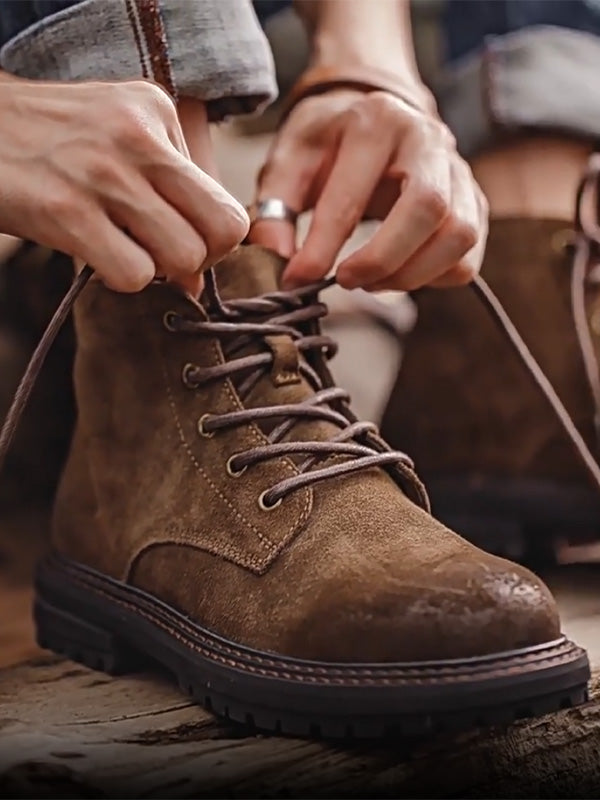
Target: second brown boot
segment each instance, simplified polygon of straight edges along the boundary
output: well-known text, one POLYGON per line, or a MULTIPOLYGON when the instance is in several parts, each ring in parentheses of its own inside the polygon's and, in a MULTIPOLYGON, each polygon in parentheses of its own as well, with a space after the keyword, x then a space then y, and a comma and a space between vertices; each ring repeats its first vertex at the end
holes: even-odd
POLYGON ((217 267, 220 298, 209 277, 201 305, 168 285, 156 282, 135 296, 118 295, 96 283, 88 285, 76 306, 77 353, 74 379, 78 406, 77 428, 56 504, 52 554, 38 569, 35 614, 40 644, 109 671, 133 670, 154 659, 168 668, 186 691, 219 714, 269 730, 305 734, 376 736, 392 731, 423 733, 445 727, 465 727, 542 713, 584 700, 589 669, 585 653, 562 636, 555 604, 547 588, 526 569, 479 551, 429 516, 427 496, 406 455, 390 450, 370 424, 356 420, 325 366, 335 346, 318 328, 325 311, 315 286, 289 292, 278 291, 283 260, 259 248, 242 248, 217 267))
MULTIPOLYGON (((600 495, 552 407, 503 330, 471 287, 443 292, 424 290, 415 295, 419 320, 407 341, 404 360, 384 416, 383 433, 393 445, 407 447, 427 483, 435 514, 464 535, 492 552, 523 560, 551 558, 562 540, 574 543, 597 540, 600 529, 600 495)), ((573 226, 560 220, 492 219, 487 250, 481 274, 496 295, 558 395, 591 453, 598 453, 597 413, 590 379, 585 367, 582 337, 590 340, 590 372, 596 371, 600 347, 600 284, 589 276, 596 254, 595 246, 581 234, 577 244, 573 226), (573 274, 577 247, 585 247, 588 254, 584 275, 573 274), (581 290, 580 324, 587 329, 578 335, 574 292, 581 290)))

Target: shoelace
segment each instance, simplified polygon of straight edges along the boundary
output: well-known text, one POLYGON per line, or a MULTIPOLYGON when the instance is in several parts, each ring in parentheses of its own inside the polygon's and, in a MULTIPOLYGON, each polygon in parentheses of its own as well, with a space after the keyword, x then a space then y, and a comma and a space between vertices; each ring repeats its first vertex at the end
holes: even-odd
POLYGON ((239 453, 229 459, 227 469, 232 476, 240 475, 253 465, 275 458, 306 456, 298 465, 298 474, 284 480, 262 493, 259 503, 263 509, 276 507, 286 495, 295 490, 328 479, 372 467, 393 465, 408 473, 414 469, 411 459, 403 452, 378 449, 374 442, 368 442, 368 434, 377 434, 377 426, 370 422, 354 421, 342 411, 350 399, 346 391, 338 387, 327 387, 309 363, 311 350, 330 359, 338 349, 336 343, 326 335, 302 333, 300 326, 327 315, 327 306, 318 301, 318 293, 332 283, 332 279, 291 291, 279 291, 252 298, 222 302, 216 287, 214 274, 208 272, 206 280, 209 314, 209 321, 195 321, 170 312, 165 324, 170 331, 220 338, 226 361, 221 364, 204 368, 189 364, 184 368, 184 382, 190 388, 198 388, 216 380, 238 377, 237 392, 243 402, 261 379, 271 371, 275 355, 270 350, 249 355, 236 355, 254 340, 266 342, 271 335, 289 337, 299 353, 298 371, 315 393, 299 403, 254 407, 223 414, 204 414, 199 423, 200 434, 209 437, 221 431, 253 423, 275 423, 267 435, 267 443, 239 453), (299 420, 327 421, 341 430, 329 440, 283 440, 299 420), (332 457, 345 457, 344 461, 315 468, 319 462, 332 457))
MULTIPOLYGON (((274 506, 289 492, 317 481, 373 466, 395 465, 405 472, 412 472, 412 461, 405 454, 393 451, 381 452, 363 441, 376 431, 376 426, 365 422, 354 422, 330 405, 347 403, 348 395, 338 387, 324 388, 317 374, 307 363, 301 362, 302 374, 316 390, 314 396, 302 403, 251 409, 202 418, 200 431, 212 436, 219 430, 272 418, 282 419, 268 434, 268 444, 240 453, 229 461, 228 468, 233 474, 240 473, 252 464, 287 455, 309 455, 301 464, 298 475, 280 482, 260 498, 265 507, 274 506), (340 434, 327 442, 281 442, 298 420, 308 418, 326 420, 340 427, 340 434), (335 455, 347 456, 349 460, 316 470, 311 469, 318 460, 335 455)), ((221 336, 231 341, 225 349, 229 361, 216 367, 202 369, 189 365, 186 372, 187 380, 198 385, 243 372, 251 373, 242 382, 238 390, 244 398, 272 363, 269 352, 233 358, 251 336, 289 335, 303 353, 319 348, 333 355, 335 344, 326 336, 303 336, 295 325, 324 316, 327 307, 317 301, 318 293, 328 282, 289 292, 278 292, 251 299, 222 302, 217 291, 213 270, 206 274, 206 285, 212 319, 206 323, 180 319, 181 328, 200 335, 221 336), (248 317, 268 315, 267 322, 248 317)), ((595 405, 596 419, 600 419, 600 374, 588 325, 585 307, 585 291, 591 249, 600 249, 600 224, 586 221, 583 211, 584 198, 600 184, 600 154, 594 154, 582 179, 577 196, 575 252, 572 271, 572 311, 585 369, 595 405)), ((482 277, 477 275, 472 286, 512 345, 546 399, 595 486, 600 490, 600 468, 564 405, 498 299, 482 277)), ((0 470, 46 355, 78 296, 93 273, 88 265, 75 279, 41 338, 18 388, 0 433, 0 470)))
MULTIPOLYGON (((600 225, 598 221, 600 214, 600 153, 594 153, 590 157, 576 194, 574 251, 571 272, 571 302, 572 316, 587 379, 594 404, 597 438, 600 430, 600 372, 587 318, 585 300, 585 290, 589 277, 591 253, 600 253, 600 225), (596 220, 591 219, 592 206, 591 195, 596 191, 596 220)), ((525 366, 552 408, 556 417, 596 487, 600 490, 600 466, 585 442, 573 420, 550 382, 516 328, 499 300, 482 277, 478 275, 474 280, 472 287, 489 310, 501 329, 508 337, 525 366)))

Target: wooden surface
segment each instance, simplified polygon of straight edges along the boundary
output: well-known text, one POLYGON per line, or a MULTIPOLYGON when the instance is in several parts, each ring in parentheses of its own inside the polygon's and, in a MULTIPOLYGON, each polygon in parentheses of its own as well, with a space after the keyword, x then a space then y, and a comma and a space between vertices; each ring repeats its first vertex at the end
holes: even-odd
MULTIPOLYGON (((0 797, 457 797, 600 797, 600 680, 595 677, 592 702, 584 707, 491 733, 474 732, 456 740, 442 739, 411 747, 399 742, 340 746, 254 735, 239 726, 223 725, 181 695, 165 676, 157 674, 113 679, 69 662, 43 656, 33 642, 30 618, 30 579, 34 562, 46 546, 47 516, 42 512, 31 511, 0 522, 0 654, 5 664, 33 657, 33 662, 0 669, 0 797)), ((593 661, 600 666, 600 617, 599 566, 561 568, 548 576, 561 605, 566 630, 591 651, 593 661)))
POLYGON ((0 687, 0 796, 7 797, 411 797, 598 797, 600 792, 600 683, 595 677, 592 701, 585 706, 490 733, 475 732, 454 740, 442 739, 411 748, 394 741, 376 745, 356 744, 345 746, 249 734, 243 727, 222 725, 188 701, 160 675, 112 679, 66 661, 48 660, 4 670, 0 687))

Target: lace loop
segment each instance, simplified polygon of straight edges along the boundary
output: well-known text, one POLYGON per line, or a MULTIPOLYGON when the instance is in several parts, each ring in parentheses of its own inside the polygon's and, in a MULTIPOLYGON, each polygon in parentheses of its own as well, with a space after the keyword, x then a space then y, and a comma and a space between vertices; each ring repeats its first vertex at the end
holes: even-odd
POLYGON ((271 336, 284 337, 298 350, 298 375, 308 382, 315 394, 298 402, 245 408, 227 413, 203 415, 198 425, 200 435, 207 436, 245 425, 280 420, 266 435, 266 443, 230 457, 226 464, 227 473, 236 477, 252 466, 282 457, 293 458, 298 474, 280 482, 264 491, 258 504, 266 510, 275 507, 291 492, 327 479, 375 466, 386 467, 402 465, 404 469, 413 470, 413 463, 405 453, 382 449, 368 437, 378 430, 373 423, 356 422, 344 411, 350 396, 338 387, 326 387, 310 362, 313 355, 321 359, 330 357, 338 350, 333 340, 310 327, 327 313, 327 306, 317 299, 318 293, 333 281, 329 280, 296 290, 272 292, 259 297, 223 301, 211 280, 206 283, 208 319, 196 320, 180 317, 176 326, 178 332, 196 336, 219 338, 225 361, 208 367, 188 366, 187 385, 198 388, 220 379, 238 379, 237 390, 242 402, 262 377, 269 376, 275 357, 271 336), (340 431, 323 440, 284 439, 299 421, 325 422, 340 431), (258 344, 264 348, 264 352, 247 354, 246 347, 258 344))

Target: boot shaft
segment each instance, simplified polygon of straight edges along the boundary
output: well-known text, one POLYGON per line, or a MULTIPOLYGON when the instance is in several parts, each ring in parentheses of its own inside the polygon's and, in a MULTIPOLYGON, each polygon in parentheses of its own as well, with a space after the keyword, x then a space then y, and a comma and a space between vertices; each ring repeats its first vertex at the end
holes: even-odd
MULTIPOLYGON (((445 292, 427 290, 417 293, 418 321, 407 343, 403 364, 384 416, 383 431, 392 444, 415 454, 417 465, 426 476, 487 473, 498 476, 524 476, 586 484, 588 478, 549 404, 511 344, 474 292, 469 287, 445 292)), ((573 256, 568 243, 573 238, 564 222, 547 220, 492 220, 482 275, 500 301, 567 408, 588 446, 595 451, 594 407, 574 323, 570 297, 573 256)), ((600 304, 600 293, 594 285, 586 286, 586 309, 593 328, 600 304)), ((595 344, 598 349, 600 338, 596 333, 595 344)))

